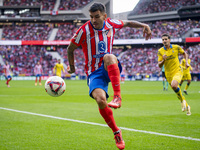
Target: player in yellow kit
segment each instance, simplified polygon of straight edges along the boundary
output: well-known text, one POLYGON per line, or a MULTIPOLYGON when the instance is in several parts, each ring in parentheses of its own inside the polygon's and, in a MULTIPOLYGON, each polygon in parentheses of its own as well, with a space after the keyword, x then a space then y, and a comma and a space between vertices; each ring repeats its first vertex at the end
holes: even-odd
POLYGON ((62 77, 61 76, 62 70, 64 74, 65 72, 63 65, 64 64, 62 64, 60 59, 58 59, 58 64, 57 62, 53 69, 53 73, 56 74, 56 76, 62 77), (55 73, 55 72, 56 72, 57 73, 55 73))
POLYGON ((183 92, 187 95, 188 95, 187 90, 191 82, 191 78, 190 69, 192 72, 192 68, 190 64, 191 60, 189 58, 188 61, 189 66, 187 69, 185 66, 186 62, 185 59, 182 59, 181 62, 181 66, 183 69, 183 75, 182 79, 180 83, 180 87, 182 85, 183 81, 187 80, 187 83, 183 92))
POLYGON ((191 115, 190 108, 190 107, 186 101, 185 98, 182 94, 179 84, 181 81, 183 74, 183 72, 179 62, 178 55, 179 54, 183 54, 184 57, 186 61, 186 67, 189 67, 189 65, 187 61, 188 57, 187 53, 178 45, 174 45, 170 44, 170 36, 167 34, 163 34, 162 37, 162 41, 164 46, 158 50, 158 64, 160 68, 164 65, 165 70, 165 74, 166 78, 170 85, 177 95, 181 102, 182 107, 182 111, 187 111, 187 115, 191 115))

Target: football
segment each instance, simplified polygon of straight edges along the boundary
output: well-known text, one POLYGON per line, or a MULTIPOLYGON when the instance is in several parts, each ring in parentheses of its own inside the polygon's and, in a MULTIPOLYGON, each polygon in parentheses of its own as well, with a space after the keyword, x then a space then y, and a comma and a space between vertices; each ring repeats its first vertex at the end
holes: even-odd
POLYGON ((60 96, 65 92, 66 86, 65 82, 64 81, 61 77, 57 76, 53 76, 51 77, 50 77, 46 80, 45 85, 45 89, 47 93, 51 96, 56 97, 60 96))

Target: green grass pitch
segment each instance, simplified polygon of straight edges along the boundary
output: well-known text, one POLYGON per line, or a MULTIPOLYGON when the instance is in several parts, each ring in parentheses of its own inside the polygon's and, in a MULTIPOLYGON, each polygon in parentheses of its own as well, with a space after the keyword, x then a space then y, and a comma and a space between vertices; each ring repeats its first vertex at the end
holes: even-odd
MULTIPOLYGON (((96 102, 88 96, 88 88, 85 81, 76 81, 65 80, 66 84, 66 91, 61 97, 50 97, 45 91, 44 86, 45 80, 42 86, 35 86, 33 81, 10 81, 11 88, 6 87, 5 81, 0 81, 0 150, 89 150, 117 150, 111 129, 106 126, 102 117, 100 116, 96 102), (77 122, 79 121, 86 121, 84 122, 77 122), (91 123, 98 123, 96 124, 89 124, 91 123)), ((162 82, 144 81, 127 81, 121 85, 122 97, 122 107, 113 111, 117 126, 122 127, 123 137, 126 144, 125 149, 130 150, 200 150, 200 82, 192 82, 188 90, 188 95, 184 95, 191 108, 192 115, 187 117, 186 112, 181 112, 181 105, 174 92, 169 88, 168 92, 162 90, 162 82)), ((112 96, 113 92, 110 83, 109 88, 109 95, 112 96)), ((182 92, 186 84, 185 81, 182 86, 182 92)), ((111 101, 111 96, 108 100, 111 101)))

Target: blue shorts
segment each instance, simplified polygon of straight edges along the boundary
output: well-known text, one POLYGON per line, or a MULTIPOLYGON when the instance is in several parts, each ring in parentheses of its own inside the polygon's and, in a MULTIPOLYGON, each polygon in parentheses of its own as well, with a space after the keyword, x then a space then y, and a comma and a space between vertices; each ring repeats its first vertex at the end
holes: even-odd
POLYGON ((7 80, 13 77, 10 76, 12 75, 7 75, 9 76, 5 76, 6 80, 7 80))
POLYGON ((123 74, 121 74, 121 77, 125 77, 125 75, 123 74))
POLYGON ((43 75, 39 74, 36 74, 36 77, 41 77, 43 75))
MULTIPOLYGON (((103 89, 106 93, 106 97, 108 98, 109 97, 108 92, 108 84, 110 81, 110 77, 109 79, 108 73, 104 68, 104 64, 103 62, 100 68, 99 68, 95 71, 90 74, 87 79, 87 83, 89 87, 89 93, 90 97, 92 97, 93 99, 92 92, 93 90, 97 88, 103 89)), ((119 61, 118 62, 118 66, 121 74, 122 68, 122 67, 119 61)))

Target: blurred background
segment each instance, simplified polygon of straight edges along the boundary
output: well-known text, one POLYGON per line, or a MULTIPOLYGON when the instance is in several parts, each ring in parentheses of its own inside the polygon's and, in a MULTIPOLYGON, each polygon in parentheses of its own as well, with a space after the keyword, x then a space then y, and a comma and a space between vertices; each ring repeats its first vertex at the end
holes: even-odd
MULTIPOLYGON (((88 9, 92 3, 100 1, 96 0, 11 0, 0 0, 0 72, 1 80, 4 80, 3 66, 7 60, 10 65, 13 77, 13 80, 34 80, 34 67, 39 60, 43 68, 43 75, 42 79, 46 79, 46 77, 53 75, 53 67, 59 58, 66 69, 68 64, 67 55, 67 47, 71 38, 78 28, 90 19, 88 9)), ((106 6, 108 17, 124 20, 137 20, 149 24, 152 30, 152 39, 147 41, 143 39, 142 29, 137 30, 129 28, 123 28, 116 33, 114 43, 113 52, 123 64, 126 80, 162 80, 160 68, 157 65, 157 51, 162 46, 161 35, 168 32, 171 36, 171 43, 180 45, 188 54, 191 61, 191 65, 193 69, 191 73, 193 81, 200 81, 200 0, 140 0, 136 1, 132 0, 127 4, 133 7, 130 11, 128 6, 121 3, 120 7, 127 7, 127 11, 121 10, 117 7, 118 2, 114 0, 100 0, 106 6)), ((75 51, 75 57, 76 72, 70 75, 66 72, 61 76, 66 79, 87 79, 84 70, 84 56, 81 47, 75 51)))

